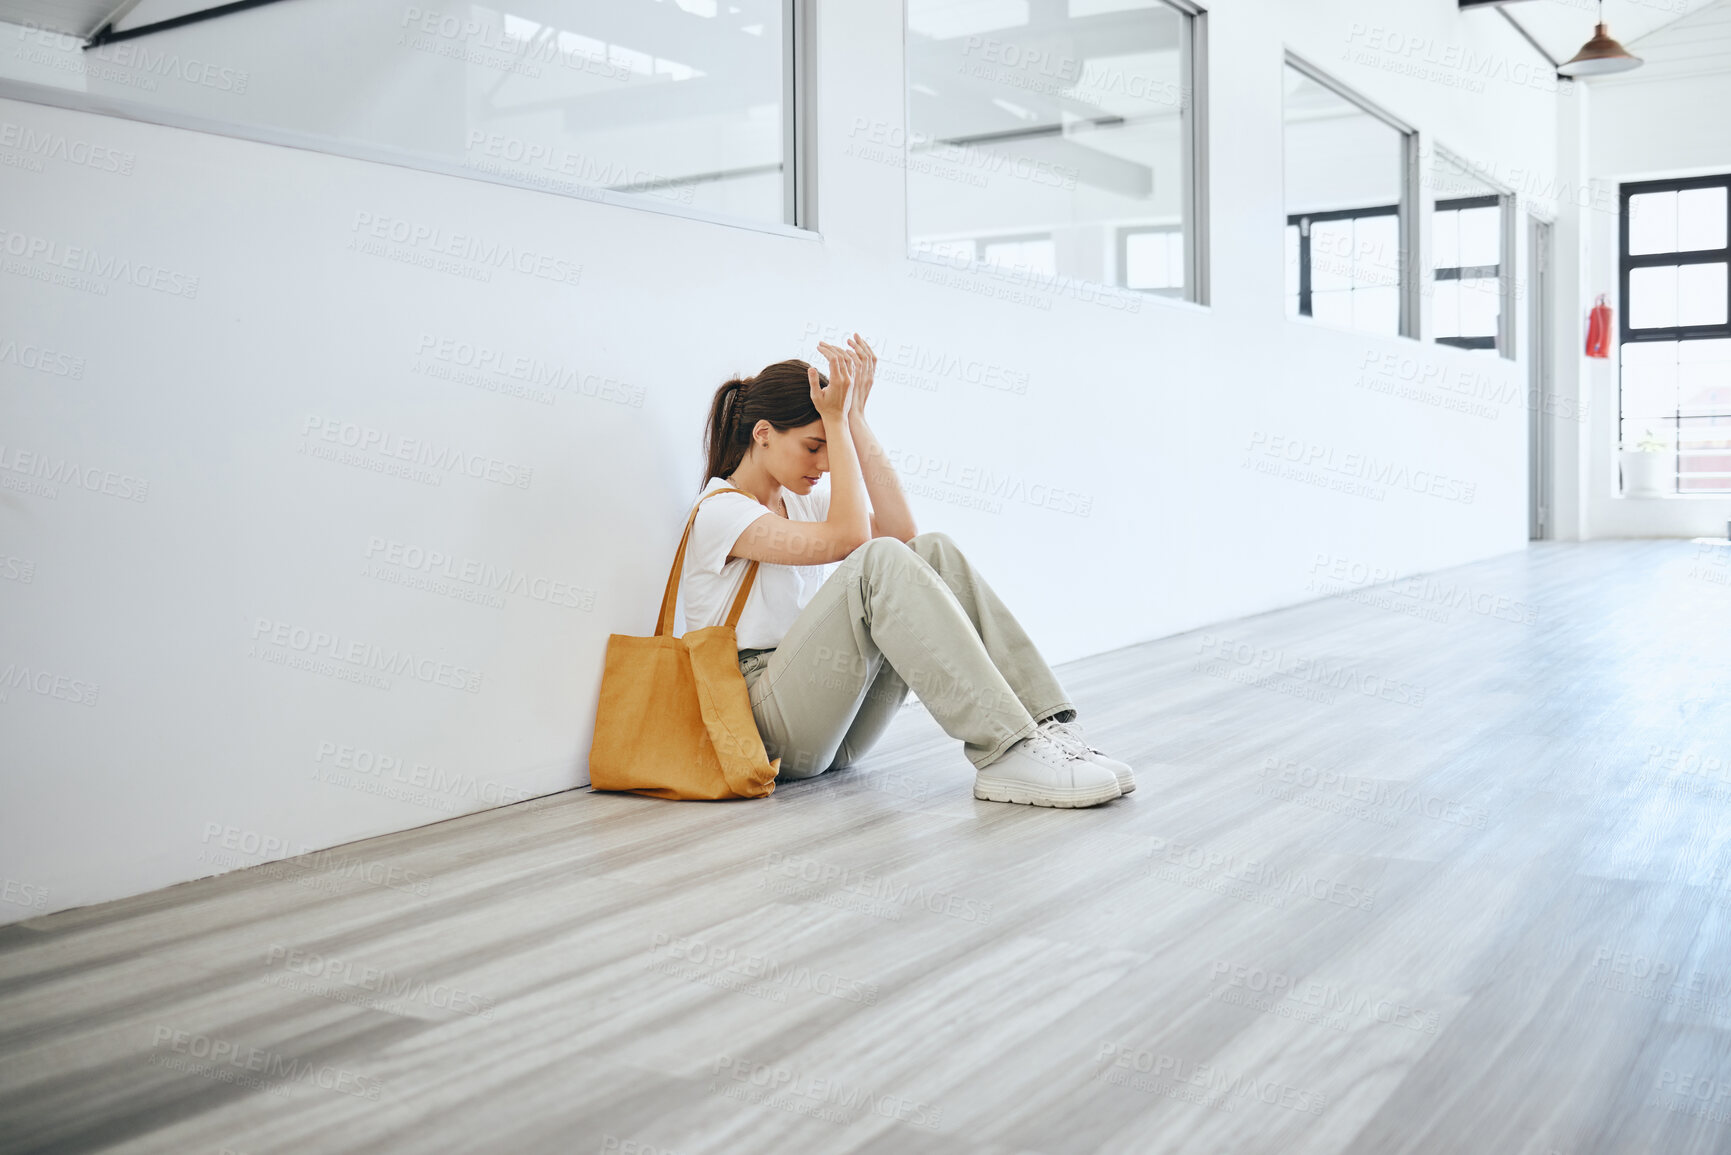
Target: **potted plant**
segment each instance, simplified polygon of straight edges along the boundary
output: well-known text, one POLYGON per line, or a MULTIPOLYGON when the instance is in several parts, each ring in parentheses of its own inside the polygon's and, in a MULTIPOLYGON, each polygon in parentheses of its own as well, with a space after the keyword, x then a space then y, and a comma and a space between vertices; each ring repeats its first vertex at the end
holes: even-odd
POLYGON ((1632 444, 1625 441, 1620 452, 1624 496, 1656 497, 1668 495, 1673 486, 1674 477, 1669 443, 1648 427, 1640 438, 1632 444))

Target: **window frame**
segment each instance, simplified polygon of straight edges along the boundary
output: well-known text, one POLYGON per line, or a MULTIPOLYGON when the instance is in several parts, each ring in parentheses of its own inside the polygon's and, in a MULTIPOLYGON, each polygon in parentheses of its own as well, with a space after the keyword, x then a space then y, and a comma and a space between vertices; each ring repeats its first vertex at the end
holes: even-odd
POLYGON ((1205 306, 1211 304, 1210 257, 1208 125, 1207 116, 1208 42, 1208 11, 1192 0, 1163 0, 1184 15, 1189 42, 1181 56, 1181 88, 1187 102, 1183 110, 1183 140, 1187 164, 1181 204, 1186 283, 1184 292, 1173 298, 1205 306))
POLYGON ((471 180, 583 202, 604 204, 793 238, 818 241, 816 162, 818 153, 814 75, 817 0, 779 0, 784 24, 782 101, 783 199, 781 219, 772 221, 670 203, 665 198, 592 185, 580 196, 433 156, 416 156, 392 146, 268 125, 258 125, 154 106, 138 100, 0 76, 0 98, 117 118, 471 180))
MULTIPOLYGON (((1499 209, 1499 319, 1497 352, 1503 360, 1518 360, 1517 342, 1520 329, 1518 318, 1518 246, 1520 238, 1519 209, 1517 198, 1511 189, 1487 178, 1479 169, 1460 154, 1440 145, 1433 145, 1429 156, 1420 159, 1431 161, 1433 174, 1435 162, 1441 160, 1456 169, 1458 173, 1490 191, 1467 198, 1456 197, 1435 199, 1430 202, 1425 224, 1434 233, 1434 211, 1449 204, 1465 199, 1496 197, 1499 209)), ((1435 270, 1432 266, 1425 271, 1425 282, 1433 296, 1424 331, 1430 335, 1431 343, 1462 347, 1451 342, 1437 339, 1433 334, 1435 270)), ((1432 255, 1428 242, 1435 237, 1427 234, 1424 254, 1428 265, 1432 255)))
MULTIPOLYGON (((1150 293, 1167 301, 1180 301, 1208 308, 1211 302, 1211 257, 1209 212, 1208 97, 1208 10, 1195 0, 1157 0, 1181 18, 1180 85, 1183 102, 1180 109, 1180 138, 1185 174, 1180 193, 1181 221, 1175 227, 1183 232, 1185 285, 1182 294, 1150 293)), ((915 240, 911 233, 912 210, 907 175, 910 165, 903 163, 903 254, 910 260, 932 259, 921 252, 920 245, 968 240, 997 241, 998 237, 973 235, 915 240)), ((901 0, 901 28, 904 161, 913 149, 912 101, 906 97, 910 90, 908 0, 901 0)), ((1097 225, 1114 237, 1113 245, 1121 251, 1120 229, 1140 227, 1105 218, 1081 223, 1097 225)), ((1114 270, 1098 280, 1080 278, 1116 289, 1128 289, 1122 284, 1121 259, 1114 270)))
POLYGON ((782 224, 787 228, 815 235, 817 203, 816 161, 819 145, 813 72, 818 52, 815 13, 817 0, 783 0, 783 18, 790 30, 783 42, 783 119, 784 197, 782 224))
MULTIPOLYGON (((1499 262, 1491 266, 1432 266, 1430 271, 1433 282, 1449 280, 1458 281, 1468 279, 1464 274, 1470 271, 1476 274, 1472 279, 1495 279, 1498 283, 1498 303, 1497 332, 1487 337, 1432 337, 1435 343, 1470 351, 1491 350, 1505 359, 1512 359, 1512 351, 1506 348, 1505 334, 1511 329, 1507 322, 1508 286, 1506 251, 1503 244, 1504 218, 1508 210, 1507 199, 1503 194, 1496 192, 1463 197, 1438 198, 1432 202, 1433 226, 1435 212, 1494 207, 1498 209, 1499 262), (1446 272, 1453 276, 1441 276, 1446 272)), ((1433 328, 1435 318, 1433 289, 1433 328)))
MULTIPOLYGON (((1716 175, 1628 182, 1619 184, 1618 259, 1617 436, 1616 446, 1627 445, 1622 345, 1647 342, 1731 339, 1731 171, 1716 175), (1650 193, 1715 187, 1726 189, 1727 234, 1724 248, 1639 254, 1629 253, 1630 198, 1650 193), (1636 268, 1709 264, 1722 261, 1727 265, 1727 315, 1724 323, 1635 328, 1630 325, 1630 272, 1636 268)), ((1722 489, 1683 489, 1682 438, 1684 416, 1678 403, 1669 417, 1672 439, 1672 496, 1722 499, 1731 492, 1731 480, 1722 489)), ((1690 418, 1731 416, 1731 408, 1722 413, 1690 414, 1690 418)), ((1619 497, 1627 494, 1619 484, 1619 497)))
MULTIPOLYGON (((1420 278, 1415 274, 1415 257, 1421 252, 1418 214, 1418 192, 1421 180, 1419 132, 1415 128, 1288 48, 1284 53, 1283 65, 1295 70, 1401 134, 1401 190, 1395 206, 1397 221, 1398 298, 1400 306, 1396 334, 1369 334, 1419 339, 1421 324, 1420 278)), ((1326 213, 1285 213, 1285 227, 1292 225, 1296 216, 1315 220, 1354 216, 1387 215, 1366 212, 1363 207, 1349 210, 1331 210, 1326 213)), ((1286 208, 1284 179, 1286 137, 1283 99, 1282 118, 1282 209, 1286 208)), ((1317 323, 1313 316, 1301 313, 1286 318, 1290 321, 1302 317, 1305 323, 1317 323)), ((1308 249, 1306 231, 1300 227, 1301 256, 1308 249)), ((1368 332, 1351 328, 1348 332, 1368 332)))
POLYGON ((1645 341, 1731 338, 1731 173, 1721 175, 1623 183, 1619 188, 1618 292, 1621 306, 1619 321, 1619 343, 1645 341), (1631 255, 1629 251, 1629 205, 1632 197, 1649 193, 1686 190, 1710 187, 1726 188, 1727 193, 1727 245, 1718 249, 1631 255), (1727 269, 1727 319, 1718 324, 1633 329, 1630 324, 1630 274, 1633 268, 1726 262, 1727 269))

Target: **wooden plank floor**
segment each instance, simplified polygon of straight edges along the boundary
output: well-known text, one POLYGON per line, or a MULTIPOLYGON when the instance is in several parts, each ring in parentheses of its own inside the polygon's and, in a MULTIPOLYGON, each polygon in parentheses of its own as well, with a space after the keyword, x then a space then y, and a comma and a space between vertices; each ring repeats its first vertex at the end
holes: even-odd
POLYGON ((1059 669, 1095 742, 1138 768, 1140 790, 1104 807, 1074 812, 976 802, 961 751, 914 705, 864 764, 745 804, 683 804, 577 791, 372 840, 283 869, 254 868, 0 929, 0 1147, 7 1151, 236 1152, 1125 1153, 1570 1155, 1731 1151, 1731 549, 1671 541, 1548 544, 1418 581, 1362 590, 1083 660, 1059 669))

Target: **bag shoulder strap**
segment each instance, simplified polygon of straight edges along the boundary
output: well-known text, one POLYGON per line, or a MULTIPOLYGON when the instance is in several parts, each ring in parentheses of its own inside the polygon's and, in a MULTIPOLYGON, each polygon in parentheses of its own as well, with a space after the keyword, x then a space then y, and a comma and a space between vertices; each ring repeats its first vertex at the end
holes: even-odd
MULTIPOLYGON (((726 487, 716 489, 700 497, 689 515, 667 582, 654 636, 671 635, 676 600, 689 538, 699 507, 703 500, 720 493, 731 492, 741 493, 756 500, 755 496, 738 487, 726 487)), ((753 558, 747 568, 745 578, 725 623, 730 628, 736 626, 757 575, 759 562, 753 558)))

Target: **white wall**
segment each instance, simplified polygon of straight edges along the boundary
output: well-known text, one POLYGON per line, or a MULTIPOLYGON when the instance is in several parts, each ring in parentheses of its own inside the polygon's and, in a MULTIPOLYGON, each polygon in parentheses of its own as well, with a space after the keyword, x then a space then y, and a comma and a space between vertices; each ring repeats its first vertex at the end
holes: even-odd
POLYGON ((0 438, 8 471, 30 453, 149 482, 142 501, 61 483, 53 494, 25 492, 26 473, 0 471, 0 673, 4 673, 0 876, 59 910, 581 784, 606 635, 647 633, 684 511, 701 483, 700 422, 714 386, 850 328, 878 339, 886 360, 873 423, 900 462, 922 528, 943 528, 969 549, 1054 663, 1309 599, 1319 557, 1418 573, 1523 548, 1525 408, 1518 400, 1457 409, 1458 383, 1519 397, 1523 366, 1402 339, 1371 338, 1283 316, 1281 62, 1288 45, 1488 170, 1553 172, 1557 96, 1510 77, 1532 55, 1502 20, 1437 5, 1394 30, 1377 0, 1219 2, 1212 17, 1213 306, 1138 299, 1134 313, 1077 293, 1031 291, 905 259, 902 171, 847 153, 854 118, 902 123, 899 6, 824 2, 817 60, 821 239, 801 239, 12 100, 0 100, 0 131, 13 124, 115 149, 132 158, 125 175, 50 159, 38 170, 0 163, 0 230, 197 276, 195 298, 110 282, 99 293, 33 279, 46 265, 8 256, 0 289, 0 438), (499 269, 484 282, 350 249, 361 213, 477 236, 582 265, 575 286, 499 269), (528 486, 451 475, 436 486, 310 456, 309 418, 457 447, 528 486), (593 593, 587 610, 510 592, 498 608, 386 580, 379 540, 435 552, 593 593), (277 625, 329 635, 345 655, 378 646, 481 673, 478 693, 395 674, 382 689, 266 660, 277 625), (575 387, 545 404, 431 375, 444 341, 473 343, 574 371, 575 387), (1257 472, 1278 439, 1341 466, 1361 454, 1474 487, 1470 504, 1387 484, 1368 497, 1329 488, 1341 469, 1300 480, 1257 472), (357 775, 361 789, 319 780, 339 746, 393 759, 399 770, 357 775), (466 776, 427 805, 389 794, 433 774, 466 776), (5 348, 62 352, 78 376, 23 367, 5 348), (1391 47, 1390 32, 1426 38, 1441 62, 1421 69, 1391 47), (1025 394, 969 382, 981 365, 1026 382, 1025 394), (983 473, 1011 478, 1016 496, 981 495, 983 473), (1466 51, 1497 66, 1476 76, 1457 62, 1466 51))
MULTIPOLYGON (((1614 203, 1618 183, 1731 172, 1731 58, 1731 5, 1719 2, 1630 46, 1646 62, 1637 70, 1593 82, 1593 118, 1587 151, 1588 172, 1605 187, 1607 203, 1614 203)), ((1724 537, 1731 515, 1731 495, 1675 497, 1623 497, 1617 486, 1617 361, 1588 360, 1594 432, 1586 446, 1586 516, 1588 537, 1724 537)), ((1617 289, 1617 215, 1592 212, 1588 242, 1592 293, 1604 293, 1617 309, 1625 308, 1617 289)))
MULTIPOLYGON (((1589 279, 1582 314, 1597 293, 1605 293, 1620 317, 1626 305, 1619 296, 1618 183, 1731 172, 1731 34, 1731 4, 1722 3, 1685 18, 1628 47, 1646 61, 1640 69, 1593 82, 1586 162, 1588 173, 1599 184, 1598 211, 1586 213, 1589 279)), ((1582 451, 1585 537, 1724 537, 1731 518, 1731 495, 1630 498, 1620 494, 1617 461, 1618 373, 1615 359, 1583 359, 1590 397, 1582 451)))

